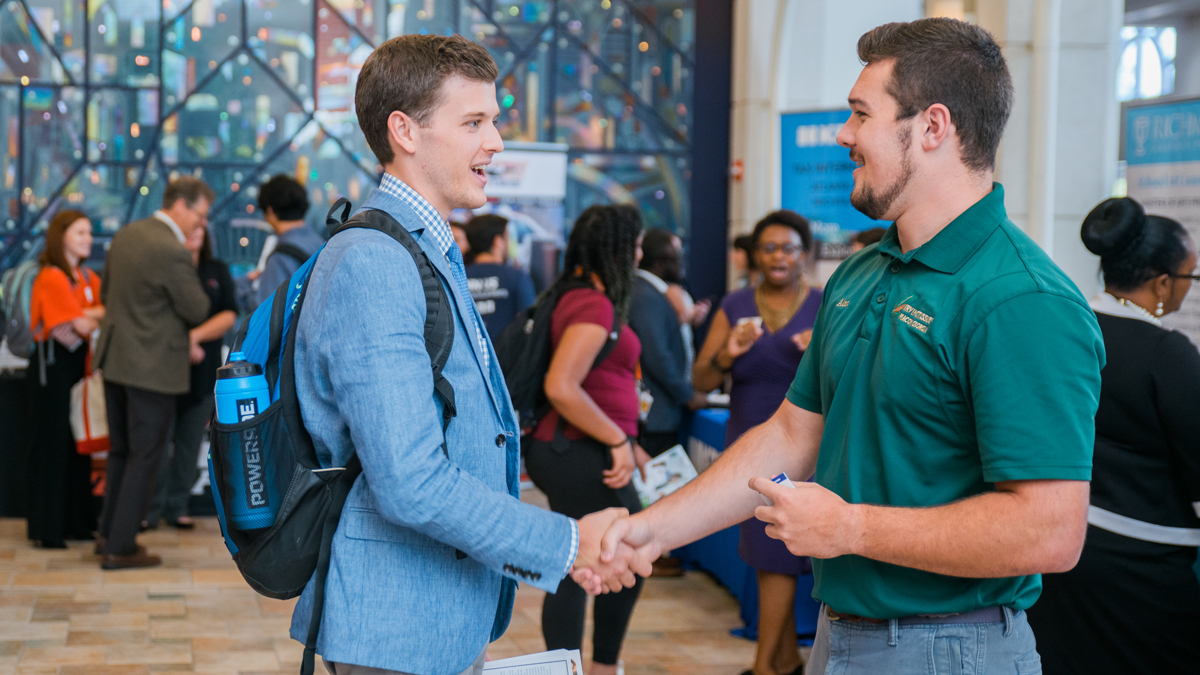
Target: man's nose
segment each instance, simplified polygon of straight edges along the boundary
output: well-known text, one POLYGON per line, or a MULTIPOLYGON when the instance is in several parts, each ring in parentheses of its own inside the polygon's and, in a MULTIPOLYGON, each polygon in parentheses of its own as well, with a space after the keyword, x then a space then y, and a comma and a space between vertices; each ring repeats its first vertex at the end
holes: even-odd
POLYGON ((483 150, 493 153, 499 153, 503 151, 504 147, 503 140, 495 126, 491 125, 483 146, 483 150))
POLYGON ((837 144, 850 149, 854 143, 854 136, 850 129, 851 120, 847 120, 847 122, 842 126, 836 137, 837 144))

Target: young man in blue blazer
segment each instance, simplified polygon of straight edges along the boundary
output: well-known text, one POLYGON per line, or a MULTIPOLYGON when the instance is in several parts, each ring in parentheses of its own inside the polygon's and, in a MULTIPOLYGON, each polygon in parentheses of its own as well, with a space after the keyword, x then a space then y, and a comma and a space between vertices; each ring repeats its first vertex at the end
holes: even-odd
MULTIPOLYGON (((385 210, 412 233, 439 274, 454 311, 454 345, 443 372, 455 390, 457 414, 443 434, 440 398, 436 397, 423 332, 426 310, 420 278, 411 255, 387 234, 358 228, 333 237, 314 265, 297 333, 295 355, 297 392, 303 416, 323 466, 343 466, 353 450, 364 467, 345 504, 333 546, 317 649, 334 675, 392 672, 433 675, 481 672, 487 644, 502 635, 510 619, 517 580, 552 593, 572 567, 598 564, 598 537, 623 510, 611 509, 576 521, 518 501, 519 429, 495 354, 468 291, 461 254, 445 219, 454 208, 475 208, 484 205, 485 165, 504 147, 494 123, 499 113, 495 93, 496 65, 485 49, 459 36, 408 35, 385 42, 368 58, 357 81, 356 106, 360 127, 386 174, 361 208, 385 210)), ((629 564, 646 573, 649 565, 626 548, 605 577, 611 588, 634 584, 629 564)), ((299 641, 306 637, 313 599, 311 581, 294 611, 291 636, 299 641)))

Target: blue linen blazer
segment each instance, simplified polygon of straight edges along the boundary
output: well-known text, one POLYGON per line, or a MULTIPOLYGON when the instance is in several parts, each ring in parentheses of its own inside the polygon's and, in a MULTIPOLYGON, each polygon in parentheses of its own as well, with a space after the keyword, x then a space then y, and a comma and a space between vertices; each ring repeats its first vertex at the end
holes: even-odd
MULTIPOLYGON (((510 621, 517 579, 554 593, 570 562, 573 528, 568 518, 519 502, 519 428, 493 349, 486 368, 470 317, 477 315, 472 299, 459 293, 445 257, 415 211, 402 200, 377 189, 362 207, 387 211, 413 234, 439 274, 455 313, 453 346, 443 373, 455 389, 457 414, 446 430, 447 454, 443 454, 442 404, 435 394, 423 333, 426 309, 420 278, 410 254, 389 236, 374 230, 354 229, 332 237, 313 267, 295 342, 296 388, 305 425, 311 434, 322 466, 343 466, 354 449, 364 468, 348 496, 333 544, 317 652, 330 661, 426 675, 450 675, 465 670, 491 641, 501 636, 510 621)), ((308 632, 314 583, 310 581, 294 610, 290 635, 303 642, 308 632)))

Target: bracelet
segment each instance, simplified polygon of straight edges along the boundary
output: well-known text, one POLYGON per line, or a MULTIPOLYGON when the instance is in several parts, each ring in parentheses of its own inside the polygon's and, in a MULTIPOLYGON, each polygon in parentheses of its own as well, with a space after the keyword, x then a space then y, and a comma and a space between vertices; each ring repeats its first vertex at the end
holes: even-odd
POLYGON ((636 440, 631 436, 626 436, 626 438, 620 442, 616 444, 607 445, 611 449, 615 449, 620 448, 628 444, 630 445, 631 449, 636 446, 636 440))

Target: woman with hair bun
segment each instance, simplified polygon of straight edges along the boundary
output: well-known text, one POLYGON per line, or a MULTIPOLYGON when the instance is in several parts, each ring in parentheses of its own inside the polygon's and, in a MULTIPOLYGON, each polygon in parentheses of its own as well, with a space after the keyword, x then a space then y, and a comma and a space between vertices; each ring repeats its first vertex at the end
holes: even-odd
POLYGON ((1084 220, 1081 236, 1087 249, 1100 256, 1105 289, 1091 301, 1103 334, 1107 357, 1097 417, 1087 538, 1079 563, 1071 572, 1043 576, 1043 595, 1028 613, 1046 674, 1156 673, 1195 673, 1200 663, 1200 584, 1193 569, 1200 543, 1200 354, 1184 334, 1162 328, 1161 317, 1178 310, 1197 276, 1195 243, 1178 221, 1146 214, 1140 204, 1129 198, 1103 201, 1084 220))

